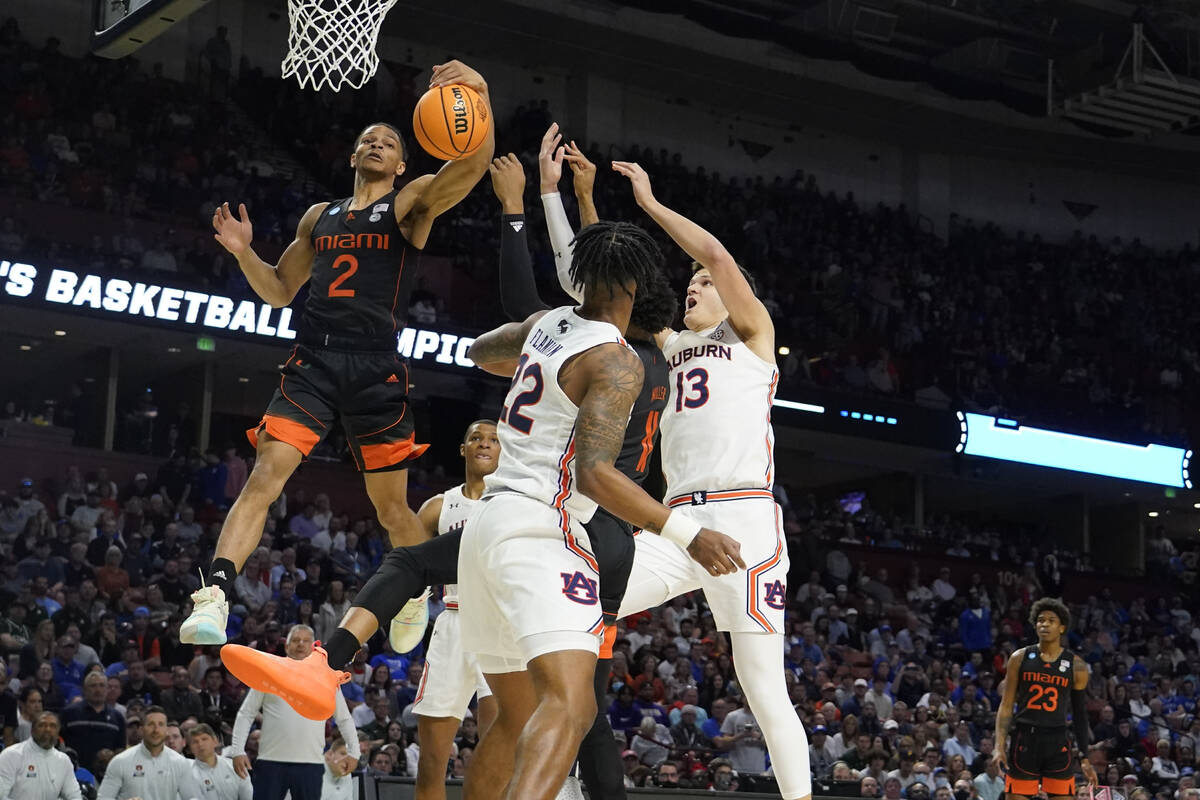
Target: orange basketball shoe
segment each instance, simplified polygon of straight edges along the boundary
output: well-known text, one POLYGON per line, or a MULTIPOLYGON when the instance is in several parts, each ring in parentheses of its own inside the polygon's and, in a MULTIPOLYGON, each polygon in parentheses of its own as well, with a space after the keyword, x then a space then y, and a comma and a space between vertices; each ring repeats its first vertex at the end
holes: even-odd
POLYGON ((240 645, 228 644, 221 648, 221 661, 231 674, 251 688, 280 697, 302 716, 309 719, 323 721, 329 719, 335 713, 337 688, 351 679, 350 673, 330 668, 325 650, 318 646, 305 658, 301 660, 278 656, 240 645))

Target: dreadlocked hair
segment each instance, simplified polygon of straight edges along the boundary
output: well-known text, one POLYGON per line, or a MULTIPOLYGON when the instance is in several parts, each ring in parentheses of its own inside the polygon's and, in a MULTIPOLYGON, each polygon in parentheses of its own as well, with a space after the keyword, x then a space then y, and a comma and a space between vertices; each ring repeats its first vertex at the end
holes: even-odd
POLYGON ((663 259, 661 250, 646 231, 632 223, 601 221, 581 229, 574 239, 572 261, 569 274, 573 285, 581 290, 588 286, 608 286, 610 297, 632 280, 639 287, 650 283, 654 275, 660 273, 663 259))
POLYGON ((679 306, 676 294, 666 278, 661 272, 655 272, 647 282, 639 283, 631 312, 630 324, 636 326, 647 333, 654 334, 672 325, 679 306))
POLYGON ((1039 615, 1044 611, 1049 611, 1057 616, 1062 625, 1068 628, 1070 627, 1071 615, 1069 609, 1061 599, 1049 597, 1043 597, 1032 604, 1029 616, 1029 620, 1031 624, 1035 624, 1039 615))

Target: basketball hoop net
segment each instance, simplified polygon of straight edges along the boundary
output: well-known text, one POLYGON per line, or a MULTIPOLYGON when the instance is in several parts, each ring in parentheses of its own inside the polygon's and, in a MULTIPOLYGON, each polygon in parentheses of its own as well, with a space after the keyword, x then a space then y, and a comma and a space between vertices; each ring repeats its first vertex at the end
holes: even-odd
POLYGON ((289 0, 289 24, 288 51, 281 65, 283 78, 295 76, 301 87, 309 87, 317 91, 327 87, 336 92, 344 86, 360 89, 375 73, 379 64, 375 48, 383 19, 397 0, 289 0))

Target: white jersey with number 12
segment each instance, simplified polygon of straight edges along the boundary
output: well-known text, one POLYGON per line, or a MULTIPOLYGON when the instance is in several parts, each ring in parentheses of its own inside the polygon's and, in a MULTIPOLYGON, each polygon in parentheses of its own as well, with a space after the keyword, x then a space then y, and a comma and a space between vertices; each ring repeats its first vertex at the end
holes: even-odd
POLYGON ((515 492, 540 501, 560 512, 565 531, 568 516, 582 524, 590 521, 597 504, 579 492, 575 484, 575 425, 578 409, 559 385, 559 372, 573 356, 607 343, 616 343, 628 348, 618 329, 610 323, 584 319, 570 306, 553 309, 537 321, 527 337, 499 420, 498 431, 501 453, 497 470, 485 478, 486 494, 515 492))

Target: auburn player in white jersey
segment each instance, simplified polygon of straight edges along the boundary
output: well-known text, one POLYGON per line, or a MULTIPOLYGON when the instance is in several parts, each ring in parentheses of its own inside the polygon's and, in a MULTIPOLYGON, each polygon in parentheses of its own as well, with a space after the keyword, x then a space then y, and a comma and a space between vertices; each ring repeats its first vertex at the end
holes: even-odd
POLYGON ((584 527, 599 503, 629 522, 682 542, 717 575, 743 566, 735 542, 656 502, 614 466, 643 377, 642 362, 623 338, 638 285, 649 284, 662 258, 650 237, 635 225, 601 222, 584 229, 576 239, 571 271, 574 284, 583 286, 583 304, 536 313, 522 323, 511 323, 477 338, 468 355, 485 371, 514 376, 498 425, 502 451, 499 468, 485 479, 486 492, 464 527, 458 570, 464 647, 475 652, 499 703, 498 718, 474 755, 464 791, 468 800, 503 796, 512 800, 549 800, 556 795, 597 710, 591 683, 603 624, 596 562, 584 527))
POLYGON ((743 574, 714 574, 699 568, 680 547, 659 537, 638 535, 636 554, 620 615, 635 613, 692 590, 703 589, 719 630, 730 632, 737 678, 765 737, 782 796, 786 800, 810 797, 812 789, 805 732, 788 697, 782 660, 786 579, 789 565, 780 512, 772 497, 774 436, 769 416, 777 383, 773 323, 744 272, 717 239, 701 227, 663 205, 654 197, 648 176, 637 163, 613 162, 613 169, 630 179, 636 201, 694 261, 694 273, 687 291, 683 331, 662 331, 656 338, 670 366, 673 396, 663 413, 660 430, 667 506, 682 509, 703 525, 728 532, 739 542, 747 568, 743 574))
MULTIPOLYGON (((474 656, 462 650, 459 620, 458 585, 447 583, 444 587, 445 610, 435 621, 424 669, 413 709, 417 717, 420 752, 415 797, 419 800, 442 800, 446 797, 445 776, 453 742, 470 699, 474 695, 478 697, 477 718, 479 735, 484 736, 496 717, 496 703, 474 656)), ((459 452, 465 459, 465 482, 426 501, 419 510, 418 517, 423 527, 431 536, 449 534, 462 529, 470 513, 483 493, 485 477, 497 469, 500 450, 496 422, 489 420, 479 420, 468 426, 459 452)))

